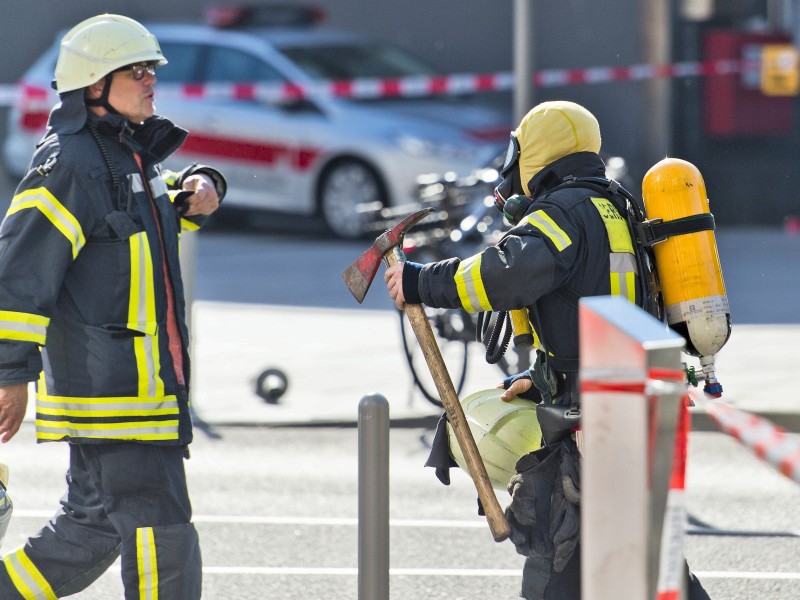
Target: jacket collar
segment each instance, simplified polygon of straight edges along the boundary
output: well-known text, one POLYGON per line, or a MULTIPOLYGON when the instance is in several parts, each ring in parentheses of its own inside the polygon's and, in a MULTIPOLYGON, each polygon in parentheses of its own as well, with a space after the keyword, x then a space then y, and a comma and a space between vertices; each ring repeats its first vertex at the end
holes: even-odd
POLYGON ((170 120, 160 116, 154 116, 148 119, 144 123, 137 125, 133 124, 120 115, 111 113, 99 117, 90 111, 87 117, 87 123, 97 127, 98 131, 104 135, 118 138, 121 143, 127 146, 140 156, 144 165, 161 162, 167 158, 179 148, 188 135, 187 131, 174 125, 170 120))
POLYGON ((115 137, 140 155, 144 165, 161 162, 178 149, 188 135, 187 131, 174 125, 170 120, 157 115, 150 118, 140 125, 134 125, 118 114, 109 113, 101 117, 88 110, 84 103, 84 90, 73 90, 61 95, 61 100, 51 112, 45 137, 54 133, 61 135, 76 133, 89 123, 95 126, 102 133, 110 137, 115 137))
POLYGON ((563 183, 570 177, 605 177, 605 164, 597 153, 590 152, 577 152, 558 159, 537 173, 528 184, 531 191, 531 195, 534 199, 563 183))

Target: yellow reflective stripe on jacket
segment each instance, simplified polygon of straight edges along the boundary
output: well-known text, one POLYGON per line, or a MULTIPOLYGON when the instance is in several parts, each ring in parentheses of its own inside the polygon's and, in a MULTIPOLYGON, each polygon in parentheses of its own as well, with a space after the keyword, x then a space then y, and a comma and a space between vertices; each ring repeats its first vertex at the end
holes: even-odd
POLYGON ((155 441, 171 441, 179 439, 179 407, 177 397, 173 395, 157 398, 116 397, 90 398, 69 397, 48 395, 45 374, 41 374, 38 382, 36 407, 37 417, 35 421, 37 440, 43 441, 60 440, 66 438, 109 439, 155 441), (174 419, 161 420, 155 417, 175 415, 174 419), (62 417, 57 420, 45 419, 41 416, 62 417), (127 417, 121 422, 118 417, 127 417), (105 421, 109 417, 115 421, 105 421), (95 422, 85 422, 93 418, 95 422))
POLYGON ((178 184, 179 173, 167 169, 163 169, 161 176, 166 185, 171 188, 178 184))
POLYGON ((143 397, 158 397, 164 395, 164 384, 159 373, 160 355, 157 332, 157 325, 153 267, 148 239, 144 231, 129 237, 131 268, 130 292, 128 318, 128 328, 146 334, 132 338, 138 373, 138 396, 143 397))
POLYGON ((57 396, 51 396, 44 393, 38 395, 37 414, 67 417, 109 417, 113 416, 128 417, 151 417, 165 415, 179 415, 179 409, 177 399, 174 395, 156 398, 118 397, 84 398, 57 396))
POLYGON ((200 225, 186 218, 182 218, 180 222, 181 224, 181 229, 184 231, 195 231, 200 229, 200 225))
POLYGON ((35 419, 37 440, 44 441, 61 440, 67 438, 102 439, 149 441, 165 441, 178 440, 179 420, 159 421, 140 421, 97 423, 91 423, 64 421, 53 421, 42 419, 35 419))
POLYGON ((625 253, 611 253, 610 258, 610 274, 611 294, 622 296, 634 303, 636 302, 636 263, 633 255, 625 253))
POLYGON ((24 190, 13 198, 8 211, 8 215, 30 208, 36 208, 63 234, 72 246, 72 256, 74 260, 86 242, 81 226, 75 217, 44 187, 24 190))
POLYGON ((469 312, 488 311, 493 310, 487 296, 480 272, 481 262, 482 258, 480 253, 461 261, 455 274, 454 279, 462 306, 469 312))
POLYGON ((0 339, 33 342, 40 345, 44 345, 46 340, 46 334, 50 319, 44 316, 28 313, 9 311, 0 311, 0 339))
POLYGON ((592 202, 600 215, 606 228, 611 250, 609 257, 610 261, 610 286, 611 294, 622 296, 634 303, 636 302, 636 289, 635 280, 637 269, 633 245, 626 220, 619 213, 612 203, 607 198, 591 197, 592 202))
POLYGON ((136 529, 137 564, 139 580, 139 600, 158 600, 158 579, 157 554, 153 529, 152 527, 145 527, 136 529))
POLYGON ((58 600, 56 595, 49 584, 41 573, 25 553, 23 547, 4 557, 3 562, 10 578, 17 591, 26 600, 58 600))
POLYGON ((542 210, 538 210, 526 217, 525 222, 536 228, 552 242, 558 251, 562 251, 572 244, 572 242, 567 233, 563 230, 542 210))

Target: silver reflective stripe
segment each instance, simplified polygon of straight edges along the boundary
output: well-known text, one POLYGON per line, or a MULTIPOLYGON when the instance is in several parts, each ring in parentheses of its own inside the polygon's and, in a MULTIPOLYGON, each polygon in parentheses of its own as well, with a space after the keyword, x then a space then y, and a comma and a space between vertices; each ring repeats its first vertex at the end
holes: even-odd
POLYGON ((634 255, 627 253, 617 253, 613 252, 609 254, 610 264, 611 290, 612 295, 619 295, 624 297, 635 303, 636 298, 635 285, 635 279, 637 272, 637 267, 634 255))
POLYGON ((44 339, 46 334, 46 327, 32 324, 9 321, 0 321, 0 329, 18 332, 22 334, 26 334, 26 337, 34 338, 35 337, 44 339))
POLYGON ((16 589, 25 600, 58 600, 56 596, 48 582, 25 553, 23 547, 4 557, 3 561, 8 574, 16 589))
POLYGON ((612 272, 623 273, 631 272, 637 275, 637 267, 634 255, 627 253, 610 253, 610 269, 612 272))
POLYGON ((144 193, 145 190, 141 175, 136 174, 130 175, 130 180, 131 188, 134 193, 144 193))
POLYGON ((147 396, 155 396, 157 392, 157 387, 159 378, 156 371, 154 352, 156 337, 149 335, 140 338, 144 348, 144 355, 146 362, 146 373, 141 373, 139 378, 146 377, 147 385, 147 396))
POLYGON ((493 310, 487 296, 480 272, 482 260, 482 255, 478 254, 471 257, 461 260, 454 279, 462 306, 469 312, 486 311, 493 310))
POLYGON ((145 417, 159 415, 179 414, 179 408, 176 396, 169 396, 162 398, 137 398, 133 397, 111 398, 76 398, 56 396, 40 396, 37 408, 38 413, 50 415, 77 416, 84 417, 133 416, 145 417))
POLYGON ((0 311, 0 339, 5 339, 34 342, 40 345, 45 345, 47 329, 50 319, 41 315, 12 311, 0 311))
POLYGON ((166 183, 163 178, 159 175, 149 178, 149 184, 151 189, 153 193, 153 197, 157 198, 163 195, 168 195, 168 188, 166 183))
POLYGON ((139 582, 139 600, 158 600, 158 579, 157 554, 154 536, 154 532, 152 527, 138 528, 136 532, 137 552, 137 567, 139 582))

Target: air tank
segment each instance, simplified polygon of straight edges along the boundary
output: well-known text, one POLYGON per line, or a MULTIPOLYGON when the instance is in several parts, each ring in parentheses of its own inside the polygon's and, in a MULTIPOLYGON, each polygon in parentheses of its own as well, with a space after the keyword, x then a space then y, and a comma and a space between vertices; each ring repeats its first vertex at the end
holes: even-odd
MULTIPOLYGON (((673 235, 653 246, 668 325, 686 340, 685 352, 699 358, 702 367, 705 393, 721 397, 722 387, 715 376, 715 356, 728 340, 731 330, 729 306, 713 229, 673 235)), ((661 220, 666 223, 710 213, 705 184, 700 172, 692 163, 676 158, 665 158, 653 166, 645 175, 642 186, 644 204, 648 220, 661 220)))

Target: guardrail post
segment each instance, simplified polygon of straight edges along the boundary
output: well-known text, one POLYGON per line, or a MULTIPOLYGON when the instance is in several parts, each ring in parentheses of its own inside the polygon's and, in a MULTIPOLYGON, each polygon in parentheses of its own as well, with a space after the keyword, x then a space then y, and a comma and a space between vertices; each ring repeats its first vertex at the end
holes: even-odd
POLYGON ((359 404, 358 429, 359 433, 358 456, 359 467, 358 480, 358 599, 363 600, 388 600, 389 595, 389 408, 387 400, 382 395, 374 394, 362 398, 359 404))
POLYGON ((579 311, 582 433, 581 517, 582 600, 606 600, 610 598, 625 598, 629 600, 652 600, 656 598, 661 540, 674 452, 675 432, 685 384, 681 381, 681 351, 684 340, 646 312, 620 297, 581 298, 579 311))

